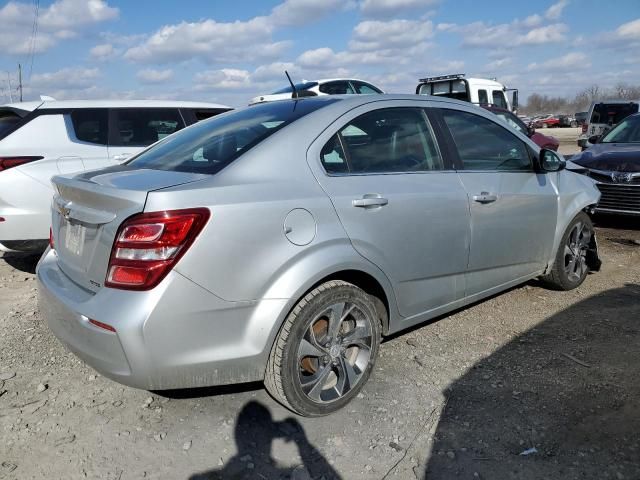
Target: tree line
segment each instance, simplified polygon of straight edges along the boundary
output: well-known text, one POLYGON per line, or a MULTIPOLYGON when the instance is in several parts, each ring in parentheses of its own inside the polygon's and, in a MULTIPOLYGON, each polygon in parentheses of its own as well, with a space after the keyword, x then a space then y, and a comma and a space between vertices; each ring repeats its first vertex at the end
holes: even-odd
POLYGON ((595 84, 577 93, 573 98, 559 97, 553 97, 534 93, 529 96, 526 104, 521 108, 519 113, 530 115, 544 114, 548 113, 557 114, 571 114, 588 110, 592 102, 597 101, 603 101, 612 99, 635 100, 640 100, 640 85, 631 85, 624 83, 620 83, 611 88, 603 88, 595 84))

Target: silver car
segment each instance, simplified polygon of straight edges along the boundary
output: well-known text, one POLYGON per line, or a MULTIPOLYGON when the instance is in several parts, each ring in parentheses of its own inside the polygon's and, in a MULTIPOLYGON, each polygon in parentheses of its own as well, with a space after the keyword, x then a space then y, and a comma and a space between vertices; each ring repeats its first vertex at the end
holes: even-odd
POLYGON ((205 386, 263 380, 272 396, 300 415, 320 416, 344 406, 362 389, 373 368, 381 338, 539 276, 553 288, 568 290, 581 284, 589 271, 599 267, 593 227, 586 212, 596 204, 600 195, 590 178, 564 170, 564 162, 555 152, 543 150, 490 113, 468 103, 425 96, 389 95, 381 96, 330 96, 271 102, 226 113, 169 136, 121 166, 52 179, 56 192, 53 202, 51 246, 38 265, 41 309, 55 335, 73 352, 104 375, 130 386, 152 390, 205 386))

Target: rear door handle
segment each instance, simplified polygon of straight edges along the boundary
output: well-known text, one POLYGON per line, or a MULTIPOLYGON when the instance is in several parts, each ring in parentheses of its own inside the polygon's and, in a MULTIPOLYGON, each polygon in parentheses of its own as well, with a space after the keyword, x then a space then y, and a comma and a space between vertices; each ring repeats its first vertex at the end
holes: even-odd
POLYGON ((354 199, 351 204, 355 207, 365 208, 380 207, 388 204, 388 199, 378 196, 369 196, 365 195, 360 199, 354 199))
POLYGON ((492 193, 486 192, 481 192, 480 195, 475 195, 472 197, 474 201, 482 204, 486 204, 494 202, 497 200, 497 195, 492 193))

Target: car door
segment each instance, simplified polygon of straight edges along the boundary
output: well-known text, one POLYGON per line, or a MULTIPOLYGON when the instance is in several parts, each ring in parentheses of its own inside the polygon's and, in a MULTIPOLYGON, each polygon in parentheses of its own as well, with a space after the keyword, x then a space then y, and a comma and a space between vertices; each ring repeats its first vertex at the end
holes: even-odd
POLYGON ((384 272, 394 286, 401 315, 411 317, 432 310, 461 298, 464 293, 464 276, 467 264, 469 243, 469 215, 467 195, 452 166, 445 163, 434 139, 433 131, 422 108, 409 107, 376 108, 370 104, 355 109, 326 130, 312 145, 308 152, 308 160, 320 184, 328 194, 355 249, 384 272))
POLYGON ((495 121, 468 111, 441 108, 441 122, 450 138, 448 143, 458 169, 458 174, 469 196, 471 217, 471 246, 466 281, 467 297, 542 272, 550 256, 557 222, 558 200, 557 190, 546 174, 534 172, 530 146, 514 133, 495 121))
POLYGON ((109 146, 108 147, 111 164, 124 162, 150 145, 172 133, 184 128, 185 123, 178 109, 174 108, 120 108, 110 110, 109 146))

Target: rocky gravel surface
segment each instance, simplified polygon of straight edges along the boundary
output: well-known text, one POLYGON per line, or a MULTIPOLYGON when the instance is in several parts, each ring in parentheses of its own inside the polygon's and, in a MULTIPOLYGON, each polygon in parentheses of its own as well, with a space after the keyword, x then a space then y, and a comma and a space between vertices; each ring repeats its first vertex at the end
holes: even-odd
POLYGON ((99 375, 67 351, 53 338, 36 306, 35 260, 7 255, 0 259, 0 479, 198 479, 219 478, 368 479, 397 478, 640 479, 640 293, 640 222, 601 219, 598 233, 604 265, 601 272, 589 276, 581 288, 570 292, 550 291, 533 282, 385 341, 374 373, 362 394, 343 410, 322 420, 297 418, 273 401, 258 384, 157 394, 123 387, 99 375))

